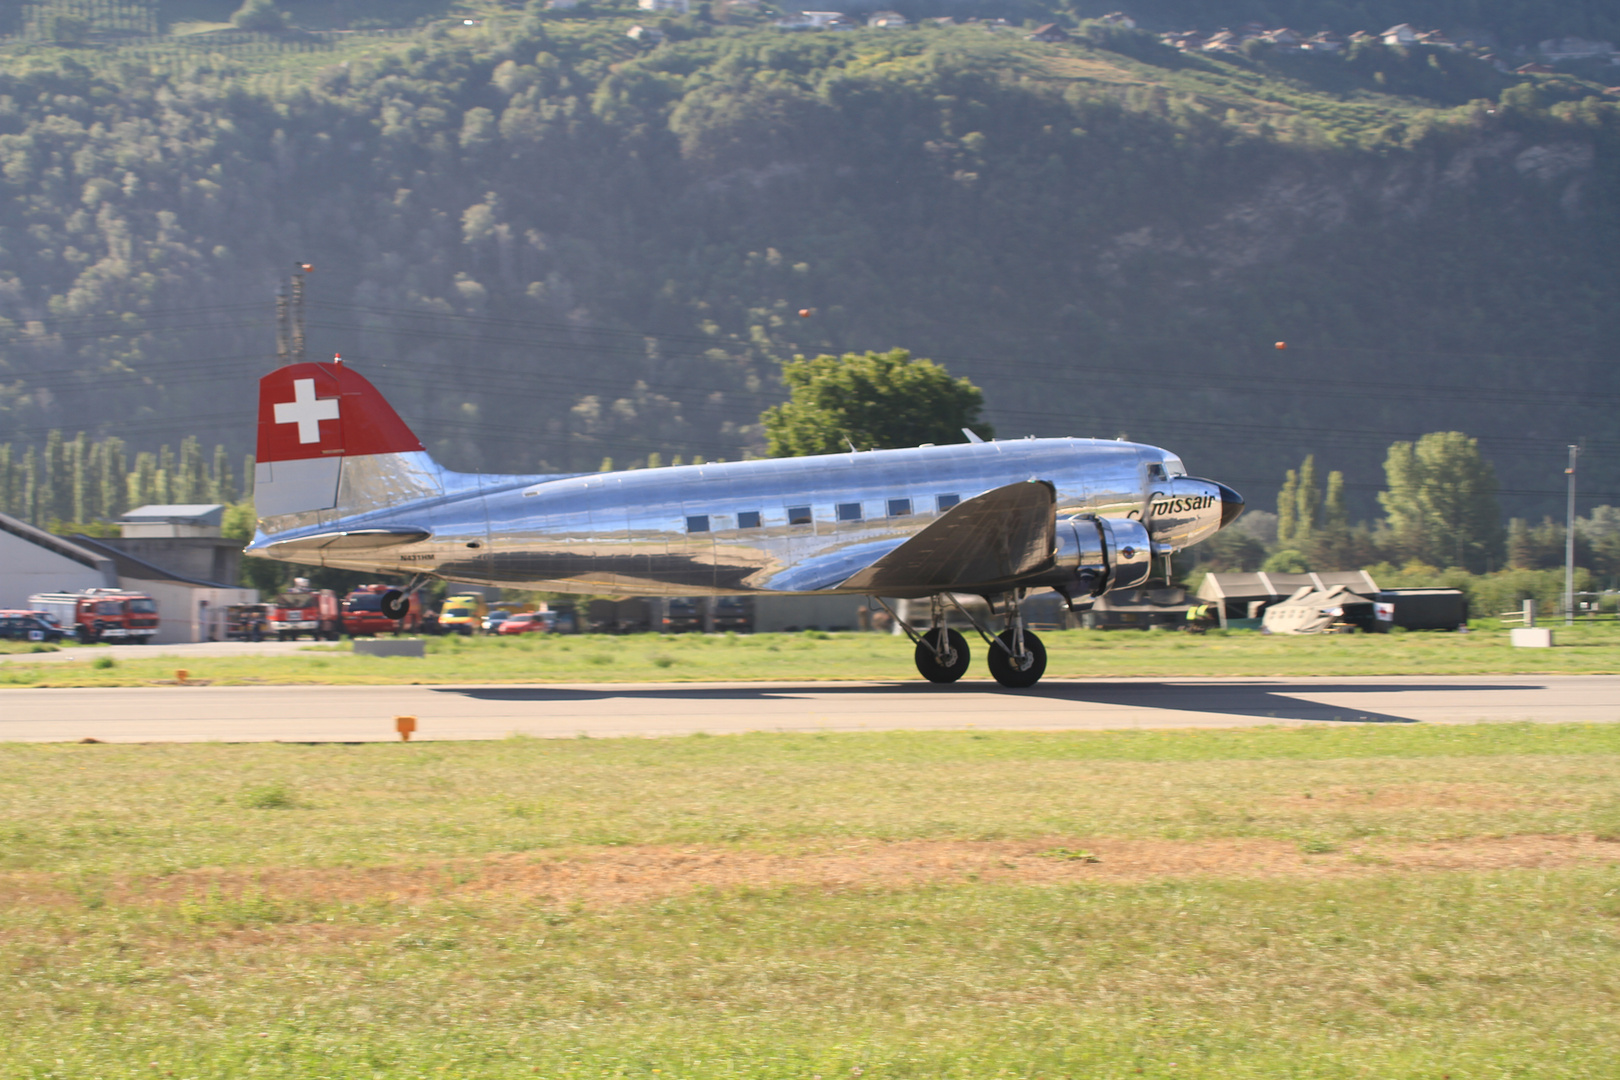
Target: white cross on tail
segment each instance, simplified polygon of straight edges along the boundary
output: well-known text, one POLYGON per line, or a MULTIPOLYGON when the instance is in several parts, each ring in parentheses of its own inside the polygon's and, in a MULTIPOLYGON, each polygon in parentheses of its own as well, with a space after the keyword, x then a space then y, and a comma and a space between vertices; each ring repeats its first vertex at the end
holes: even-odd
POLYGON ((316 399, 314 379, 295 379, 294 383, 295 401, 275 404, 274 411, 276 424, 294 423, 298 425, 299 442, 303 444, 320 442, 320 420, 335 420, 339 418, 339 403, 338 398, 316 399))

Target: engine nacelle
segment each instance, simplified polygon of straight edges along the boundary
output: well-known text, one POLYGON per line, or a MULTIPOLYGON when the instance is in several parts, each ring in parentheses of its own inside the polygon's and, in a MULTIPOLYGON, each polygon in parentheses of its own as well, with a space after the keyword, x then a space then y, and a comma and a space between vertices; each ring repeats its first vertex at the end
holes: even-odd
POLYGON ((1074 594, 1096 596, 1109 591, 1137 587, 1146 581, 1151 571, 1152 554, 1150 537, 1145 527, 1137 520, 1081 516, 1057 520, 1055 560, 1058 568, 1071 583, 1074 594))

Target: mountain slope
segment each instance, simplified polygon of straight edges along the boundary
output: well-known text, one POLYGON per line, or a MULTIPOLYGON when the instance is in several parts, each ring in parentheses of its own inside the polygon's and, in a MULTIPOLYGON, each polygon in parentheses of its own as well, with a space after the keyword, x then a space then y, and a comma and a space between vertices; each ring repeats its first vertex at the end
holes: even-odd
POLYGON ((1592 490, 1618 493, 1616 339, 1616 107, 1572 79, 1512 81, 1463 56, 1376 49, 1351 62, 1187 59, 1137 37, 1112 51, 1084 42, 1050 46, 974 27, 802 36, 672 23, 672 41, 650 50, 624 37, 623 21, 528 19, 428 35, 416 43, 290 56, 286 73, 251 74, 227 61, 87 64, 74 56, 0 77, 0 317, 0 440, 39 441, 51 426, 124 435, 139 446, 192 433, 246 450, 253 377, 273 361, 269 298, 296 261, 309 261, 311 354, 340 351, 370 373, 447 462, 473 469, 589 468, 661 454, 736 456, 759 444, 754 418, 780 396, 775 363, 796 353, 905 346, 979 382, 1002 433, 1128 435, 1176 447, 1195 468, 1258 493, 1307 451, 1348 473, 1369 514, 1383 448, 1393 439, 1453 426, 1483 437, 1518 513, 1555 506, 1564 441, 1590 437, 1592 490))

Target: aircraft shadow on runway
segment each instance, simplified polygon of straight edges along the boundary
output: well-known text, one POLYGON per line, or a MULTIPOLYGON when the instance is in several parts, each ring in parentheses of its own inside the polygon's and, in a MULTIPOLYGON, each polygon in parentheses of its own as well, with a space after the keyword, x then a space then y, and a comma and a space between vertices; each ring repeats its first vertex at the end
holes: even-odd
MULTIPOLYGON (((975 682, 948 686, 911 682, 853 685, 822 683, 773 686, 628 688, 619 686, 598 689, 535 686, 458 688, 440 687, 433 690, 489 701, 575 702, 615 699, 748 702, 816 695, 972 695, 985 698, 1032 697, 1120 707, 1247 716, 1259 720, 1300 720, 1403 724, 1420 722, 1407 717, 1303 700, 1296 694, 1443 693, 1465 688, 1455 684, 1373 683, 1338 684, 1307 682, 1292 685, 1273 682, 1169 683, 1162 684, 1050 681, 1028 690, 1008 691, 995 684, 975 682)), ((1475 684, 1464 687, 1470 691, 1540 690, 1532 686, 1475 684)), ((996 706, 988 699, 986 709, 996 706)))

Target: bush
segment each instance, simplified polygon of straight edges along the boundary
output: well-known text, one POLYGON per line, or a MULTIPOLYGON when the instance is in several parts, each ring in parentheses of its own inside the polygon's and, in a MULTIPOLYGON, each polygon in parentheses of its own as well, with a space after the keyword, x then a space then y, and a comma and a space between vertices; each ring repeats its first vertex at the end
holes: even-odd
POLYGON ((278 782, 246 789, 239 800, 243 807, 251 809, 284 809, 296 807, 298 804, 291 790, 287 785, 278 782))
POLYGON ((251 31, 276 31, 285 29, 288 24, 286 15, 278 10, 273 0, 246 0, 231 18, 231 23, 239 29, 251 31))

